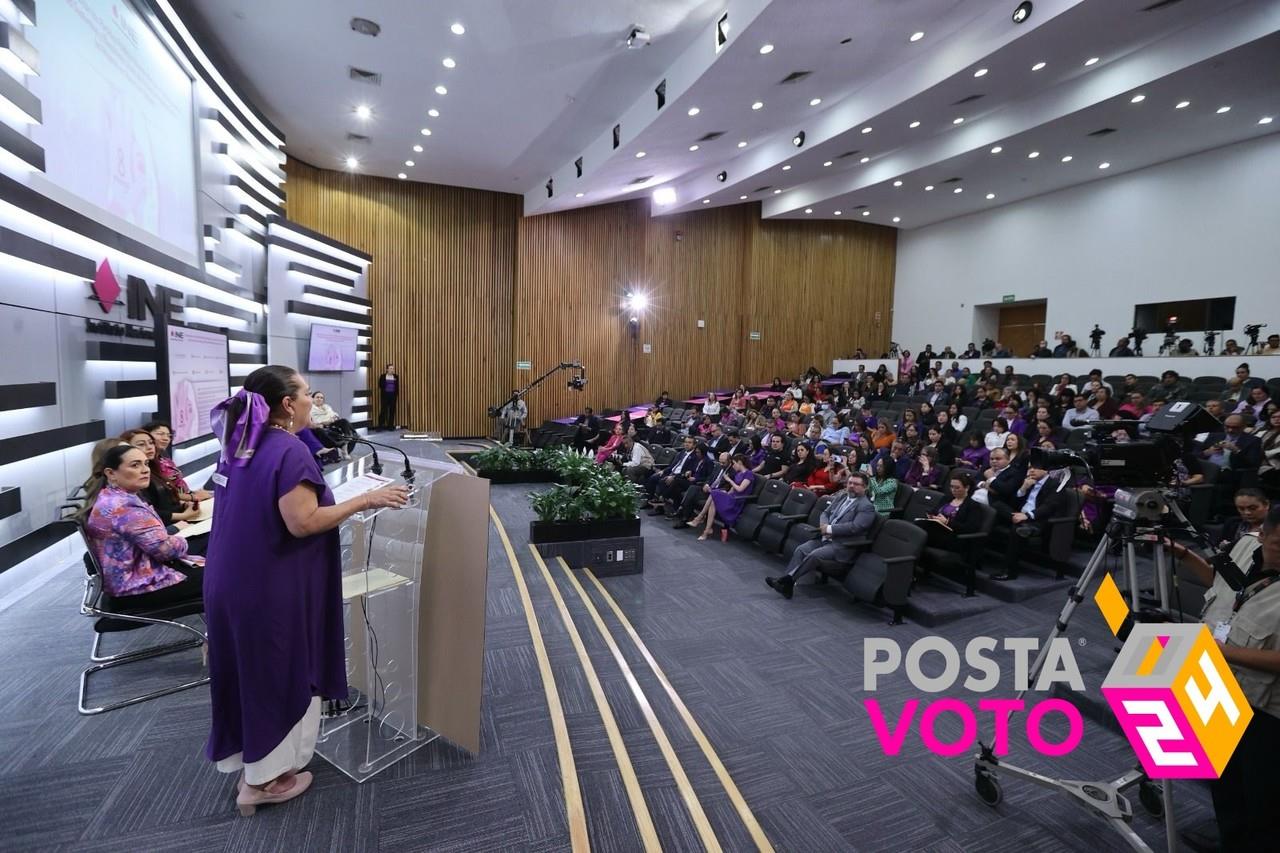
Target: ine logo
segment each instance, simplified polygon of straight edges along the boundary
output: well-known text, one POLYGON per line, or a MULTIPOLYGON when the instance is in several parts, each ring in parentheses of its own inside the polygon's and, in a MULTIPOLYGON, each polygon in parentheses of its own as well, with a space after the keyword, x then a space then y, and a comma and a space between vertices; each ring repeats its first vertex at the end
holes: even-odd
MULTIPOLYGON (((1135 624, 1101 688, 1149 778, 1219 778, 1249 723, 1253 712, 1208 628, 1202 624, 1135 624)), ((1128 608, 1109 574, 1094 597, 1113 632, 1118 631, 1128 614, 1128 608)))
POLYGON ((121 292, 120 284, 113 271, 108 260, 104 259, 99 264, 94 278, 91 283, 93 293, 102 308, 103 312, 109 314, 121 292))
POLYGON ((94 278, 90 284, 94 298, 98 301, 104 313, 110 314, 123 291, 126 295, 127 316, 129 320, 146 321, 149 313, 152 318, 163 318, 167 320, 183 313, 183 293, 159 284, 153 290, 143 278, 131 275, 127 277, 127 290, 123 289, 108 259, 103 259, 99 264, 94 278))

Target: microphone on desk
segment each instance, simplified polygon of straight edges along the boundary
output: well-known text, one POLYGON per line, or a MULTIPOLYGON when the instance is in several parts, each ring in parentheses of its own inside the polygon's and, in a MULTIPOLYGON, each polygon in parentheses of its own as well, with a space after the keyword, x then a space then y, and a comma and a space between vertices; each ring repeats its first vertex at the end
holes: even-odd
POLYGON ((357 443, 367 446, 371 449, 373 460, 370 469, 375 475, 383 475, 383 469, 378 456, 377 448, 393 450, 401 454, 404 460, 405 466, 402 476, 406 483, 413 484, 415 475, 408 457, 404 451, 398 447, 371 441, 360 436, 353 431, 346 431, 339 428, 329 427, 322 430, 333 441, 340 444, 357 443))

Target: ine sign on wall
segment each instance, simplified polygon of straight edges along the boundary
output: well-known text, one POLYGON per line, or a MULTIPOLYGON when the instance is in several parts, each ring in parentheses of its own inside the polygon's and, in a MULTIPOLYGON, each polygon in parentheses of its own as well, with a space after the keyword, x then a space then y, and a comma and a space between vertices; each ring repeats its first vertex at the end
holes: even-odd
POLYGON ((128 0, 40 0, 39 25, 31 30, 31 39, 40 56, 40 74, 30 82, 43 105, 43 123, 34 128, 35 138, 45 149, 47 178, 61 189, 179 249, 193 262, 197 253, 196 180, 191 81, 128 0))
POLYGON ((228 338, 222 334, 172 325, 167 327, 166 342, 168 409, 175 444, 211 434, 210 414, 213 408, 229 395, 229 369, 228 338))

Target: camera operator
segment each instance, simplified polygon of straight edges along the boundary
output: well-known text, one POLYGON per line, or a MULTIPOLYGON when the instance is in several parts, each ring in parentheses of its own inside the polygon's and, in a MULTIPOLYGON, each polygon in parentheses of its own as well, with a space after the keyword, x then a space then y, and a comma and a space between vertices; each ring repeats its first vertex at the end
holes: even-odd
POLYGON ((1128 337, 1120 337, 1117 341, 1115 346, 1108 352, 1108 357, 1134 357, 1135 353, 1129 345, 1130 342, 1128 337))
MULTIPOLYGON (((1274 810, 1280 794, 1280 775, 1276 772, 1275 757, 1280 754, 1280 582, 1280 507, 1270 508, 1257 531, 1258 545, 1249 562, 1243 590, 1233 591, 1201 556, 1182 545, 1171 545, 1175 554, 1186 558, 1186 565, 1211 586, 1200 620, 1211 630, 1254 715, 1220 778, 1210 783, 1222 852, 1273 850, 1276 832, 1274 810)), ((1248 504, 1242 510, 1242 539, 1252 535, 1250 519, 1259 514, 1252 507, 1256 497, 1241 493, 1248 504)))

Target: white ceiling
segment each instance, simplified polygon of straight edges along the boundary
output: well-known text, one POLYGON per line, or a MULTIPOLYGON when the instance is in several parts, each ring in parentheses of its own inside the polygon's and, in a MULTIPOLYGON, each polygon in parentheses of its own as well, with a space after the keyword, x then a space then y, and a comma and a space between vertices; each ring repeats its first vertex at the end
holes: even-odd
POLYGON ((1037 0, 1030 22, 1017 26, 1009 19, 1017 0, 537 0, 448 0, 428 4, 383 0, 355 4, 329 0, 190 0, 187 13, 247 82, 256 101, 286 134, 290 154, 320 166, 339 169, 348 155, 360 157, 360 172, 525 194, 525 214, 598 204, 673 186, 680 201, 654 214, 758 200, 764 217, 835 218, 916 227, 1280 130, 1280 122, 1258 124, 1263 115, 1280 119, 1280 0, 1178 0, 1144 12, 1157 0, 1037 0), (628 51, 621 42, 633 22, 643 24, 653 35, 651 46, 628 51), (712 40, 715 19, 727 8, 731 27, 729 44, 716 53, 712 40), (348 80, 348 65, 381 72, 384 83, 376 88, 348 80), (354 14, 383 26, 377 39, 356 34, 348 26, 354 14), (658 111, 653 87, 667 80, 668 104, 658 111), (360 102, 373 106, 374 118, 363 123, 352 112, 360 102), (798 83, 779 82, 795 70, 812 72, 798 83), (614 149, 610 130, 621 123, 622 143, 614 149), (347 141, 348 131, 370 136, 368 144, 347 141), (455 20, 468 28, 462 37, 449 32, 455 20), (790 140, 802 129, 807 137, 799 149, 790 140), (553 176, 555 193, 549 198, 543 184, 553 176))

